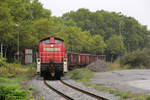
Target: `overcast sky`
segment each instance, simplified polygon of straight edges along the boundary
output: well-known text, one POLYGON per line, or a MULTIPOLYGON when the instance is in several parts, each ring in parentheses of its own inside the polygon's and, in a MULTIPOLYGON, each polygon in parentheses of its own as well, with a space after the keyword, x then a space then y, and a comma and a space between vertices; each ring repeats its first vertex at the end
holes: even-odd
POLYGON ((109 11, 121 12, 122 13, 125 15, 134 17, 136 19, 143 25, 147 25, 149 30, 150 30, 150 0, 38 0, 43 4, 44 8, 51 10, 52 14, 52 16, 62 16, 62 14, 68 12, 72 10, 76 11, 77 10, 80 8, 87 8, 91 11, 101 10, 103 9, 109 11))

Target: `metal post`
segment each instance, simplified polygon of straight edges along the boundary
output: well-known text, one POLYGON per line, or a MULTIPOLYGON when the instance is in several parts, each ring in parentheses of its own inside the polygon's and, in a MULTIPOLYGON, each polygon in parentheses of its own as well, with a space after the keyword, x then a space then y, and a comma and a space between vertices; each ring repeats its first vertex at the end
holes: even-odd
MULTIPOLYGON (((19 47, 19 30, 18 32, 18 53, 17 51, 18 55, 18 62, 19 60, 19 54, 20 56, 19 47)), ((19 27, 18 23, 17 25, 16 23, 16 27, 19 27)))
POLYGON ((119 24, 119 33, 121 37, 121 21, 119 24))
POLYGON ((3 44, 1 42, 1 58, 3 58, 3 44))
MULTIPOLYGON (((121 29, 122 31, 121 26, 121 21, 119 24, 119 29, 120 39, 120 44, 121 42, 122 33, 121 35, 122 32, 121 29)), ((119 57, 120 56, 119 58, 121 58, 121 50, 120 53, 119 57)), ((121 44, 120 46, 120 51, 121 49, 121 44)))
POLYGON ((18 62, 19 60, 19 54, 20 56, 19 47, 19 31, 18 34, 18 62))

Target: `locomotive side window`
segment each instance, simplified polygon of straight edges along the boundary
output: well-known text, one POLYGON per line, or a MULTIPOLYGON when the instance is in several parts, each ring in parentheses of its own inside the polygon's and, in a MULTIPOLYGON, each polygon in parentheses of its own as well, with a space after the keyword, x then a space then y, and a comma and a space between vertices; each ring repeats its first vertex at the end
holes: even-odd
POLYGON ((43 44, 46 44, 50 43, 50 40, 48 39, 42 41, 43 44))
POLYGON ((54 43, 58 44, 62 44, 62 41, 57 39, 55 39, 54 43))

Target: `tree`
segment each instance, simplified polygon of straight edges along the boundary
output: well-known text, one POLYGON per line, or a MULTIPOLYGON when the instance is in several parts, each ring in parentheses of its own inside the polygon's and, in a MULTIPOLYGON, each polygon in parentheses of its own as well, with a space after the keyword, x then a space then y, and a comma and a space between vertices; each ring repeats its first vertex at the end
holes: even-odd
POLYGON ((104 54, 105 48, 106 48, 106 44, 104 43, 103 38, 99 35, 93 35, 90 39, 90 52, 96 54, 104 54))
POLYGON ((36 46, 39 40, 38 36, 36 36, 37 32, 38 31, 40 30, 39 27, 37 27, 38 25, 41 26, 41 30, 44 30, 43 32, 46 32, 43 34, 47 34, 46 36, 48 36, 48 33, 49 31, 50 33, 52 28, 50 28, 52 24, 51 23, 50 18, 51 12, 48 10, 43 8, 41 3, 37 0, 33 0, 32 2, 29 0, 2 0, 4 1, 0 1, 0 42, 3 43, 6 56, 9 58, 10 58, 14 57, 15 53, 16 53, 18 44, 17 45, 18 39, 18 34, 19 36, 20 48, 20 52, 24 52, 24 48, 36 48, 36 46), (41 25, 40 23, 39 23, 37 22, 41 22, 41 25), (45 25, 44 27, 44 23, 45 25), (36 24, 37 26, 35 26, 36 24))
POLYGON ((107 54, 110 54, 111 56, 112 61, 111 59, 112 62, 113 59, 114 54, 115 56, 122 55, 124 53, 125 49, 123 41, 123 37, 115 35, 114 35, 111 37, 106 41, 107 45, 107 54))

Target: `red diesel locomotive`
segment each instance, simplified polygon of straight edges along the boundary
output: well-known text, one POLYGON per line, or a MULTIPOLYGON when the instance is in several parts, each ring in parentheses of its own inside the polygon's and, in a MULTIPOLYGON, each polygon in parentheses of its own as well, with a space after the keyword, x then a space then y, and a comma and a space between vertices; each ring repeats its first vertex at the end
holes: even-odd
POLYGON ((105 55, 100 55, 84 54, 69 52, 65 53, 65 48, 64 41, 62 39, 54 37, 50 37, 43 39, 40 41, 39 50, 39 55, 37 59, 37 73, 40 73, 42 77, 43 76, 47 76, 60 78, 60 76, 64 73, 68 71, 68 67, 71 68, 74 66, 84 66, 89 64, 97 60, 98 59, 105 60, 105 55))
POLYGON ((40 41, 39 50, 39 55, 37 61, 37 72, 41 74, 41 76, 49 76, 53 77, 62 75, 65 72, 67 72, 67 66, 66 62, 65 49, 64 41, 61 39, 54 37, 50 37, 43 39, 40 41))

